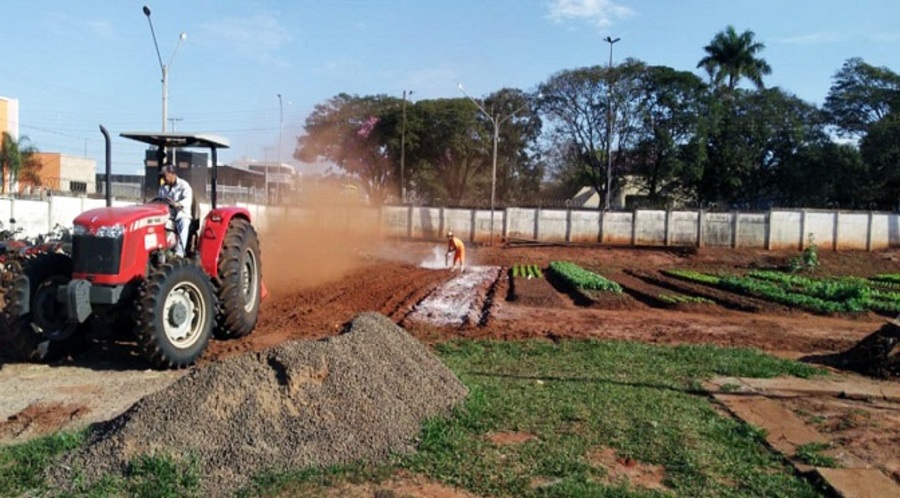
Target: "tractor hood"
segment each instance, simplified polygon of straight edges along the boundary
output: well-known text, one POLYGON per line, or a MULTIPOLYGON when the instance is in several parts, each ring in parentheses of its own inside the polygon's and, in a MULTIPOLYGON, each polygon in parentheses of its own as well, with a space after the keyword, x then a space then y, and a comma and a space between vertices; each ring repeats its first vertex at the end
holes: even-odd
POLYGON ((169 210, 166 204, 160 203, 150 203, 141 205, 120 207, 110 207, 98 208, 86 211, 75 218, 74 223, 77 232, 80 228, 92 234, 98 227, 111 227, 119 224, 123 229, 136 229, 139 221, 141 225, 163 225, 169 216, 169 210))

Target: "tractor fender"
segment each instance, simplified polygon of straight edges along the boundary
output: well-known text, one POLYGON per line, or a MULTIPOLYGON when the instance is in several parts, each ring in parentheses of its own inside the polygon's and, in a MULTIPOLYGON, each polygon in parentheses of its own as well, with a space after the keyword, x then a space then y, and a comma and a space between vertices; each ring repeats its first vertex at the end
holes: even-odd
POLYGON ((218 264, 223 242, 232 219, 241 218, 251 222, 250 213, 246 208, 236 207, 223 207, 211 210, 206 217, 199 236, 198 250, 204 271, 212 277, 216 277, 218 273, 218 264))

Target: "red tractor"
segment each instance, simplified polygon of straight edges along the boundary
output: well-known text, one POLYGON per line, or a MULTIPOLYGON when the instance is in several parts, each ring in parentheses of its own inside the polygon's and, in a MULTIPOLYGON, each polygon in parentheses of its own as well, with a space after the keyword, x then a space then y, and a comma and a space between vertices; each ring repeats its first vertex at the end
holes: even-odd
POLYGON ((226 139, 210 135, 171 133, 121 133, 125 137, 158 147, 157 164, 164 164, 166 148, 205 148, 211 150, 211 208, 201 227, 195 192, 192 219, 184 257, 175 256, 176 232, 168 204, 161 199, 126 207, 111 207, 110 186, 110 141, 108 132, 101 126, 106 142, 106 207, 89 210, 74 218, 71 251, 20 249, 0 254, 0 306, 0 323, 6 330, 8 341, 21 356, 32 361, 47 361, 75 351, 91 337, 107 335, 115 331, 133 331, 142 355, 156 368, 180 368, 193 364, 204 352, 211 337, 232 338, 248 335, 256 326, 261 301, 267 295, 262 279, 259 242, 247 208, 217 206, 217 149, 229 147, 226 139))

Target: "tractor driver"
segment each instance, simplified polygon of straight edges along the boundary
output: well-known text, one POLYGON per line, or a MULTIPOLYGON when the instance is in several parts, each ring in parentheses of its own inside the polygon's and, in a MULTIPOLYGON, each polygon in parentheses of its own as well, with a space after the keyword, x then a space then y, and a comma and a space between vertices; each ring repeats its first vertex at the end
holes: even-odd
POLYGON ((158 193, 158 197, 169 201, 170 209, 170 216, 174 219, 177 237, 176 253, 180 258, 184 256, 191 220, 192 188, 187 181, 178 177, 176 167, 171 164, 165 164, 161 170, 162 182, 158 193))

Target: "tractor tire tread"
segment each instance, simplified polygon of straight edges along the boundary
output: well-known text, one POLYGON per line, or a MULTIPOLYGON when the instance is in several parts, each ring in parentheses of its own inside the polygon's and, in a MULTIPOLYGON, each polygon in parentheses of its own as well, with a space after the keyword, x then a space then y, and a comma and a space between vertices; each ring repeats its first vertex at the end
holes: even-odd
MULTIPOLYGON (((193 352, 181 355, 170 352, 160 340, 157 321, 162 318, 154 311, 159 309, 161 300, 165 302, 164 287, 171 274, 191 266, 197 268, 197 274, 204 276, 194 283, 206 288, 210 302, 206 305, 211 309, 215 308, 215 295, 211 284, 202 271, 188 260, 179 258, 164 263, 151 272, 141 286, 135 301, 133 319, 138 345, 144 357, 153 367, 161 369, 180 369, 192 365, 205 351, 210 338, 209 334, 199 340, 193 352)), ((214 315, 206 317, 211 321, 214 315)))
POLYGON ((251 314, 245 312, 241 278, 242 258, 247 250, 253 251, 256 259, 257 286, 261 281, 261 270, 260 251, 257 231, 247 219, 237 218, 231 221, 224 240, 217 269, 218 275, 213 281, 218 301, 214 334, 218 339, 232 339, 242 337, 251 333, 257 324, 260 294, 259 288, 255 295, 257 301, 251 314))
POLYGON ((44 340, 32 327, 31 310, 26 311, 25 306, 26 301, 34 305, 33 286, 55 276, 62 276, 67 280, 71 278, 72 270, 72 259, 70 255, 56 252, 38 252, 6 260, 2 277, 0 277, 0 290, 4 297, 3 306, 0 310, 0 323, 15 354, 25 361, 46 362, 81 352, 87 346, 87 340, 85 328, 80 325, 67 339, 57 340, 44 340))

